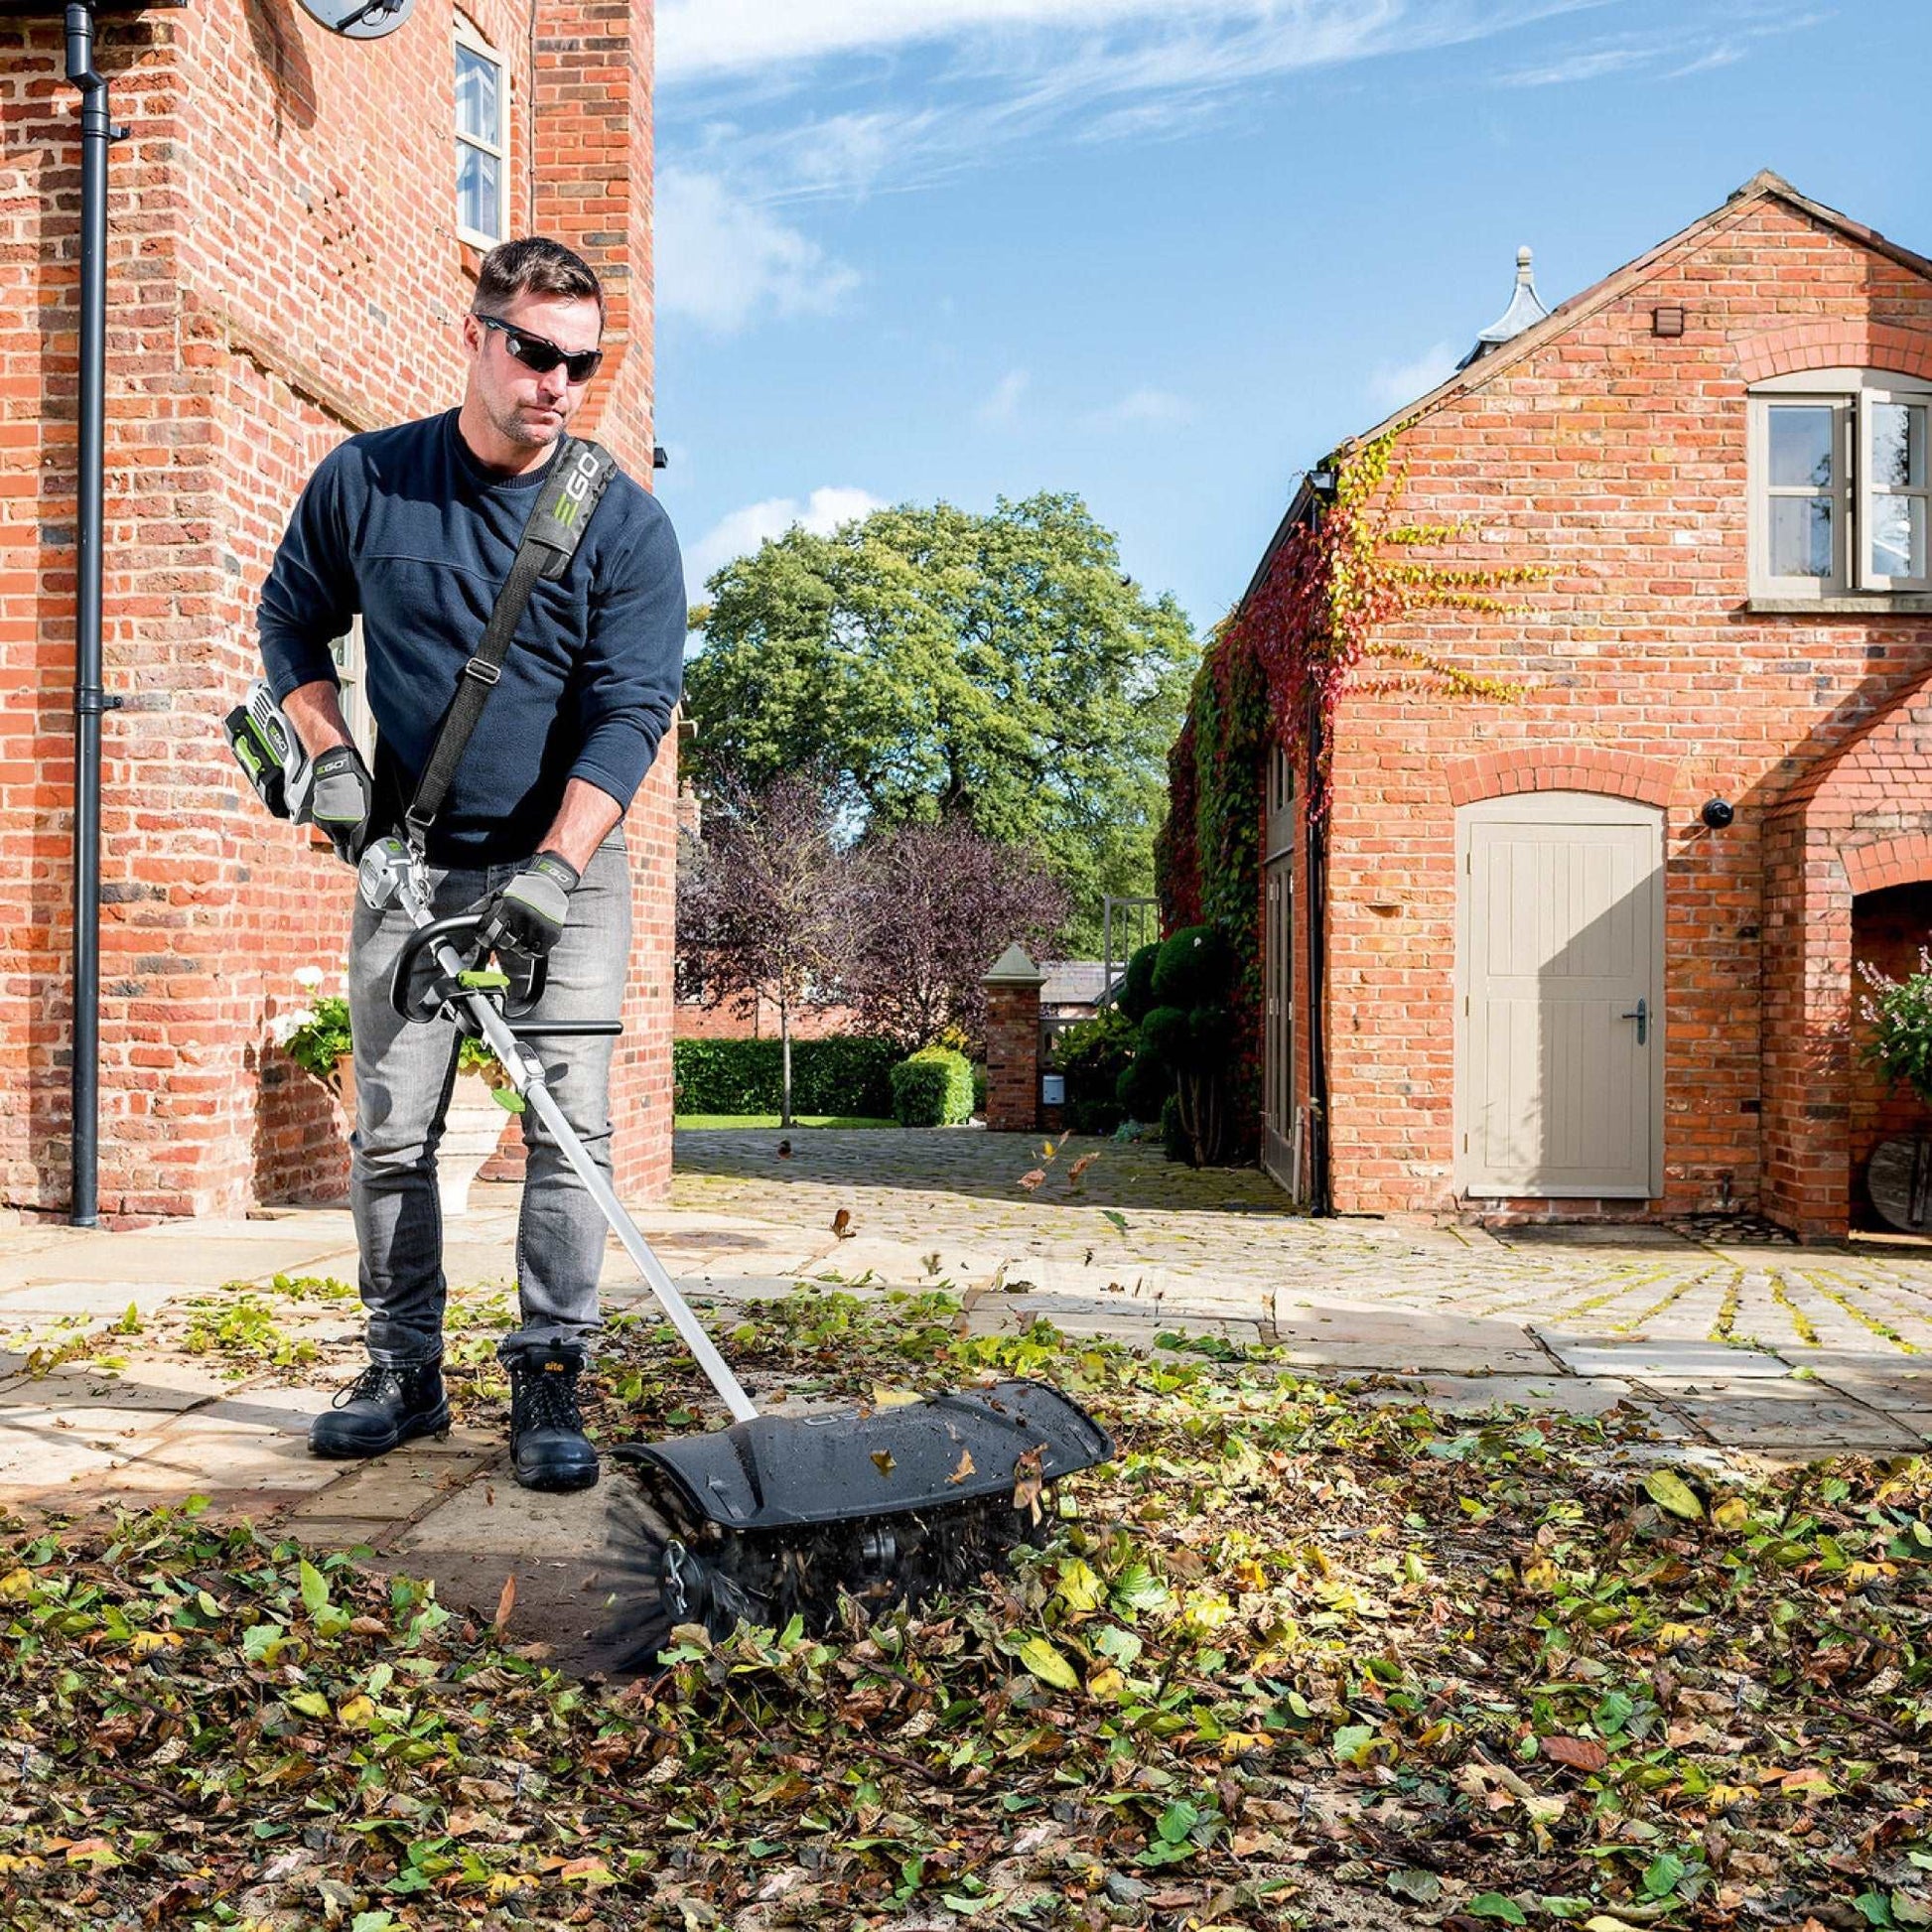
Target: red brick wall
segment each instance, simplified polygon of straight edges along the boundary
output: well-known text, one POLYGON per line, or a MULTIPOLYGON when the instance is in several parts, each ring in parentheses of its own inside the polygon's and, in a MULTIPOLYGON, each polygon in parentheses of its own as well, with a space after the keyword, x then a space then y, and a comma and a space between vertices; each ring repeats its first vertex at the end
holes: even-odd
MULTIPOLYGON (((217 724, 255 670, 254 600, 295 495, 318 458, 345 433, 447 408, 462 392, 458 320, 473 295, 476 256, 455 237, 452 7, 429 0, 388 40, 356 45, 326 34, 292 7, 200 0, 192 9, 102 19, 97 64, 113 82, 113 116, 135 130, 110 160, 105 684, 126 702, 104 725, 101 1210, 108 1217, 239 1211, 253 1200, 340 1190, 345 1171, 330 1096, 267 1044, 267 1022, 302 963, 340 970, 350 900, 350 876, 243 799, 217 724)), ((2 23, 0 174, 0 685, 9 695, 0 721, 0 913, 12 947, 0 960, 0 1163, 8 1202, 57 1209, 67 1194, 67 1005, 70 970, 71 565, 76 161, 59 35, 52 24, 2 23)), ((512 82, 507 206, 512 232, 530 231, 531 79, 537 97, 538 222, 586 254, 609 282, 614 359, 585 416, 639 482, 651 477, 649 7, 545 1, 531 69, 527 1, 476 0, 469 17, 507 61, 512 82)), ((638 929, 615 1093, 620 1186, 650 1193, 668 1180, 673 754, 669 745, 629 816, 638 929)))
POLYGON ((1038 1055, 1039 1002, 1037 985, 997 984, 988 986, 986 1126, 993 1131, 1033 1131, 1040 1122, 1038 1055))
MULTIPOLYGON (((1932 669, 1932 619, 1755 615, 1746 607, 1746 382, 1769 368, 1849 361, 1916 368, 1932 341, 1932 288, 1915 273, 1777 199, 1743 199, 1542 346, 1427 414, 1402 436, 1407 517, 1467 525, 1440 559, 1452 566, 1534 565, 1549 573, 1513 613, 1424 612, 1394 626, 1388 639, 1529 687, 1514 705, 1363 690, 1346 698, 1337 721, 1327 964, 1334 1200, 1346 1212, 1451 1207, 1455 804, 1534 781, 1647 797, 1666 809, 1666 1097, 1664 1212, 1761 1201, 1815 1233, 1843 1223, 1848 1188, 1845 1102, 1806 1097, 1822 1054, 1843 1082, 1849 1021, 1846 985, 1821 980, 1796 879, 1837 862, 1767 832, 1767 814, 1810 766, 1932 669), (1787 1196, 1796 1171, 1824 1139, 1833 1149, 1801 1209, 1787 1196), (1652 334, 1653 306, 1683 303, 1689 320, 1682 338, 1652 334), (1718 793, 1738 808, 1728 830, 1706 830, 1697 808, 1718 793), (1830 321, 1801 344, 1786 332, 1808 318, 1830 321), (1766 874, 1776 838, 1785 840, 1784 873, 1766 874), (1805 1017, 1806 984, 1823 1008, 1805 1017)), ((1849 922, 1837 946, 1849 976, 1849 922)), ((1833 889, 1850 904, 1842 864, 1833 889)), ((1932 805, 1921 789, 1906 815, 1932 805)))

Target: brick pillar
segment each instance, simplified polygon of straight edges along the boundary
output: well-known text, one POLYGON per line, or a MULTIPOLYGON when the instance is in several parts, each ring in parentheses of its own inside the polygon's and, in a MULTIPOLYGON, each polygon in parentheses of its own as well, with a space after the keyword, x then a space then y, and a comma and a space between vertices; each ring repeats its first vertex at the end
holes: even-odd
POLYGON ((1038 1068, 1039 995, 1045 976, 1017 942, 1004 953, 983 981, 988 993, 987 1045, 988 1084, 986 1120, 988 1130, 1033 1132, 1039 1123, 1039 1072, 1038 1068))

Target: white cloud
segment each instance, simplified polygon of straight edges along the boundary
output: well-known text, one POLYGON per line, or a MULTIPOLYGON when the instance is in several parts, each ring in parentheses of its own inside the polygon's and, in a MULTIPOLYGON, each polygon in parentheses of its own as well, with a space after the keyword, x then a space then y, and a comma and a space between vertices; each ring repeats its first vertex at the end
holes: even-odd
POLYGON ((883 500, 856 486, 821 486, 812 490, 803 506, 793 497, 774 497, 756 502, 726 515, 685 552, 687 591, 693 602, 701 601, 706 580, 723 565, 757 552, 764 541, 781 536, 796 524, 813 534, 828 535, 847 522, 860 518, 883 506, 883 500))
POLYGON ((1211 124, 1211 108, 1229 96, 1298 72, 1505 35, 1542 19, 1609 4, 1606 0, 660 0, 657 15, 659 71, 666 117, 690 114, 725 140, 734 161, 777 195, 857 194, 886 181, 904 188, 977 163, 1001 148, 1050 129, 1083 140, 1150 139, 1211 124), (853 111, 827 105, 841 91, 878 86, 894 63, 920 58, 917 106, 853 111), (745 124, 704 110, 727 96, 758 105, 745 124), (782 101, 809 103, 787 120, 782 101))
POLYGON ((762 311, 783 316, 830 313, 858 282, 856 271, 832 259, 813 241, 714 176, 671 167, 658 175, 656 185, 655 287, 659 312, 685 316, 724 334, 740 330, 762 311))
POLYGON ((1172 426, 1192 420, 1192 410, 1181 398, 1168 391, 1144 385, 1135 389, 1107 408, 1095 412, 1087 419, 1090 427, 1105 428, 1172 426))
POLYGON ((976 422, 985 427, 1007 427, 1015 425, 1019 420, 1020 405, 1030 380, 1028 370, 1015 369, 1005 375, 975 411, 976 422))
POLYGON ((1368 394, 1372 406, 1386 413, 1426 394, 1452 373, 1459 358, 1457 348, 1448 341, 1438 341, 1413 359, 1404 362, 1378 364, 1368 380, 1368 394))

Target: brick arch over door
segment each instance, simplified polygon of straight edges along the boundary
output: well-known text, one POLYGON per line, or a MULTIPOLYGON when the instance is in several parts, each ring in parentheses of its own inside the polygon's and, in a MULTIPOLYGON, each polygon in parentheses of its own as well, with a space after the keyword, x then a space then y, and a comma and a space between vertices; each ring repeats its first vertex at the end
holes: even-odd
POLYGON ((1453 805, 1461 806, 1520 793, 1557 790, 1592 792, 1668 809, 1679 768, 1674 760, 1570 742, 1502 749, 1448 761, 1444 771, 1453 805))
POLYGON ((1854 897, 1901 885, 1932 881, 1932 834, 1917 833, 1869 842, 1841 853, 1850 891, 1854 897))
POLYGON ((1738 342, 1736 349, 1740 378, 1747 384, 1800 370, 1833 367, 1867 367, 1932 379, 1932 332, 1886 325, 1830 320, 1818 320, 1792 325, 1738 342))

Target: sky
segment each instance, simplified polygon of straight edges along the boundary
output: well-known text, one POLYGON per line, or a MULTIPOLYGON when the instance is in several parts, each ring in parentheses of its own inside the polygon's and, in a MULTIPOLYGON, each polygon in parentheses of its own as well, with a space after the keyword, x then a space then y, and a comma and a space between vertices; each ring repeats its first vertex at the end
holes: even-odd
POLYGON ((694 599, 708 573, 797 521, 824 530, 879 503, 943 499, 976 511, 1043 489, 1076 492, 1120 539, 1123 566, 1150 594, 1172 592, 1202 630, 1242 592, 1305 468, 1441 378, 1509 302, 1519 244, 1532 246, 1538 292, 1552 306, 1711 209, 1763 167, 1920 253, 1932 254, 1932 0, 657 0, 656 434, 671 459, 656 484, 680 534, 694 599))

